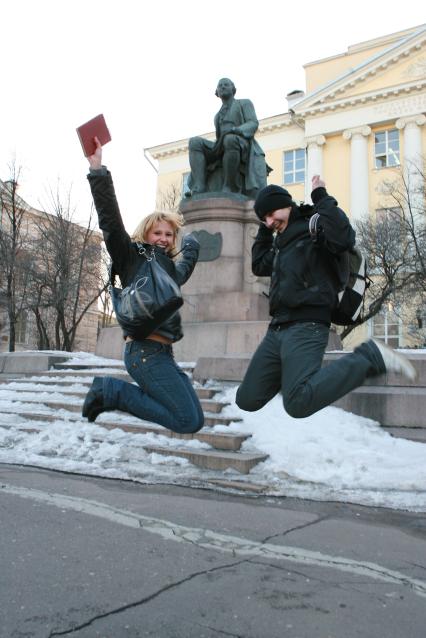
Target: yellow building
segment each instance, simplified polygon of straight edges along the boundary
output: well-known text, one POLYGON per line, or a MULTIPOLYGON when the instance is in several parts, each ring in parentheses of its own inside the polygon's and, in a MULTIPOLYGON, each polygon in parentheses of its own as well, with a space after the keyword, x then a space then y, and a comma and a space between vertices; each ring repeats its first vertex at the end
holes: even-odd
MULTIPOLYGON (((273 169, 268 182, 285 185, 296 199, 309 201, 311 177, 315 174, 323 175, 329 191, 354 221, 383 207, 383 195, 379 185, 401 168, 408 173, 426 154, 426 24, 350 46, 346 52, 305 64, 306 90, 293 92, 287 96, 289 111, 260 120, 256 137, 266 154, 266 161, 273 169)), ((173 187, 183 192, 184 181, 189 172, 188 140, 181 140, 145 149, 157 161, 159 167, 157 191, 158 199, 173 187)), ((392 311, 384 311, 370 325, 357 329, 374 333, 395 346, 406 345, 410 340, 400 319, 392 317, 392 311)), ((416 189, 416 177, 411 174, 410 187, 416 189)), ((207 138, 214 139, 213 131, 207 138)))

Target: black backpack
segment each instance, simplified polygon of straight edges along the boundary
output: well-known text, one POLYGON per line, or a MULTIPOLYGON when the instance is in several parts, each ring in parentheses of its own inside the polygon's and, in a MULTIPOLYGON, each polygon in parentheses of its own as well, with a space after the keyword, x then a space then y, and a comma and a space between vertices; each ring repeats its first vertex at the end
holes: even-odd
MULTIPOLYGON (((355 244, 351 249, 339 254, 334 255, 336 268, 336 272, 339 284, 338 301, 337 305, 333 310, 331 316, 332 322, 337 325, 347 326, 362 323, 363 319, 365 294, 371 282, 367 272, 367 259, 355 244)), ((319 213, 314 213, 309 220, 309 230, 312 240, 316 243, 320 242, 321 229, 319 225, 319 213)))
POLYGON ((338 303, 332 312, 331 319, 334 324, 346 326, 362 323, 364 311, 364 303, 366 291, 370 284, 370 280, 367 274, 367 260, 355 244, 351 249, 336 257, 339 274, 344 275, 343 282, 341 278, 342 287, 338 294, 338 303))

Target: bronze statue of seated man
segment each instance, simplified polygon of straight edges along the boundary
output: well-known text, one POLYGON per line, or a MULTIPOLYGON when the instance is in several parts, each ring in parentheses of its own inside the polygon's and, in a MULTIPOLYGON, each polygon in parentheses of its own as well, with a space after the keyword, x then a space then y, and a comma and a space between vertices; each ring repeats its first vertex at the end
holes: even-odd
POLYGON ((259 190, 266 186, 267 175, 271 169, 266 165, 264 152, 253 136, 258 128, 258 122, 252 101, 245 99, 235 99, 236 87, 229 78, 221 78, 217 86, 216 94, 222 101, 222 106, 214 120, 217 141, 210 141, 200 137, 194 137, 189 139, 189 158, 191 173, 188 182, 189 192, 186 196, 198 196, 202 194, 222 194, 226 196, 232 194, 239 194, 253 199, 259 190))

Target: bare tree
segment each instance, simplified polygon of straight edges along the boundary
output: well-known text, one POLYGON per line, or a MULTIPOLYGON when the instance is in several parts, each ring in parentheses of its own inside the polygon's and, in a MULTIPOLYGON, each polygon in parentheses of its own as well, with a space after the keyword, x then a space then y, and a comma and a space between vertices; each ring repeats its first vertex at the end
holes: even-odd
MULTIPOLYGON (((401 226, 398 214, 391 210, 381 218, 363 220, 356 223, 357 235, 357 242, 361 250, 368 258, 370 282, 367 294, 362 322, 366 322, 378 313, 387 302, 396 307, 402 303, 408 289, 411 285, 414 276, 413 265, 410 255, 409 242, 402 239, 401 234, 401 226)), ((342 339, 349 335, 357 325, 344 327, 340 335, 342 339)))
POLYGON ((49 332, 50 319, 48 295, 46 295, 47 285, 47 278, 40 268, 40 264, 34 263, 31 274, 31 294, 28 308, 33 314, 35 318, 37 333, 37 346, 39 350, 45 350, 53 348, 53 346, 49 332))
MULTIPOLYGON (((413 175, 413 166, 408 174, 401 169, 394 172, 395 179, 382 182, 381 189, 383 201, 381 207, 375 215, 356 223, 357 243, 368 259, 370 276, 372 281, 366 297, 366 304, 363 322, 367 321, 379 312, 385 304, 390 304, 395 312, 407 317, 414 316, 419 326, 419 308, 414 306, 426 297, 426 212, 424 194, 424 179, 409 180, 413 175)), ((348 326, 343 329, 340 336, 343 340, 357 326, 348 326)), ((420 165, 417 169, 420 176, 425 176, 420 165)), ((414 330, 415 322, 411 322, 410 331, 414 330)))
POLYGON ((49 192, 48 212, 43 212, 35 222, 38 237, 35 241, 35 251, 37 255, 37 269, 33 274, 34 292, 32 309, 35 315, 39 336, 39 342, 48 343, 52 342, 56 349, 72 351, 78 327, 86 313, 95 303, 107 286, 101 277, 101 237, 94 233, 93 207, 86 227, 73 222, 75 211, 71 201, 71 191, 62 196, 58 185, 56 191, 49 192))
POLYGON ((113 308, 110 294, 108 290, 110 282, 110 277, 111 259, 106 249, 105 245, 102 246, 101 261, 101 265, 102 279, 104 283, 102 294, 100 295, 101 311, 101 322, 100 327, 102 328, 110 326, 115 321, 113 317, 113 308))
POLYGON ((177 211, 182 197, 181 189, 179 185, 175 183, 171 183, 165 190, 160 191, 156 204, 157 210, 164 211, 177 211))
POLYGON ((0 272, 3 304, 6 308, 9 326, 9 352, 15 351, 16 341, 16 326, 20 317, 25 312, 27 305, 27 295, 29 280, 27 244, 28 246, 28 228, 26 224, 26 217, 29 207, 18 194, 18 185, 21 169, 14 161, 9 166, 9 179, 5 182, 0 182, 0 272))
POLYGON ((414 269, 415 278, 413 291, 426 291, 426 220, 425 181, 424 160, 417 165, 411 162, 408 170, 398 170, 395 179, 383 182, 382 190, 388 201, 388 208, 397 211, 400 218, 402 240, 408 242, 410 255, 409 266, 414 269))

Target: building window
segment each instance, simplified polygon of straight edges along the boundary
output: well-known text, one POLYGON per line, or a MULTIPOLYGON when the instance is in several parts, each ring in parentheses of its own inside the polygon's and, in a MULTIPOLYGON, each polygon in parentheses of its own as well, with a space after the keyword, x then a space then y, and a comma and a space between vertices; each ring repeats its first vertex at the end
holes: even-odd
POLYGON ((20 312, 17 320, 15 326, 15 339, 17 343, 27 344, 27 312, 20 312))
POLYGON ((396 129, 393 129, 375 133, 375 167, 379 168, 399 166, 400 162, 399 135, 399 131, 396 129))
POLYGON ((284 176, 284 184, 291 184, 305 181, 305 159, 306 153, 305 149, 295 149, 293 150, 284 152, 284 168, 283 172, 284 176))
POLYGON ((186 196, 184 195, 191 190, 190 189, 188 186, 188 180, 191 173, 189 172, 182 174, 182 187, 181 196, 182 198, 186 196))
POLYGON ((383 309, 370 320, 370 329, 371 335, 383 341, 391 347, 396 348, 400 347, 400 343, 402 334, 402 322, 401 320, 392 309, 382 308, 383 309))

